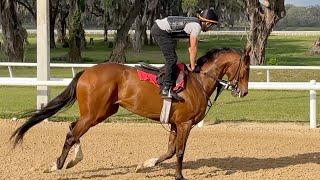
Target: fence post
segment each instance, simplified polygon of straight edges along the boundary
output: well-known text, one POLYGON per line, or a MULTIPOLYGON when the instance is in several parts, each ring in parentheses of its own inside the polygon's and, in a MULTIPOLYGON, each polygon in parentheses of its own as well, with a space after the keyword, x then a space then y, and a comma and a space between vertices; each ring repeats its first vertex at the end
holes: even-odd
POLYGON ((9 66, 8 67, 10 78, 13 78, 13 73, 12 68, 13 67, 9 66))
POLYGON ((72 68, 72 75, 73 79, 75 76, 75 71, 73 66, 72 68))
MULTIPOLYGON (((39 0, 37 2, 37 80, 40 81, 46 81, 50 80, 50 47, 49 24, 49 0, 43 0, 39 1, 39 0)), ((49 100, 49 90, 48 86, 37 86, 37 109, 39 109, 47 104, 49 100)))
MULTIPOLYGON (((313 129, 317 127, 317 121, 316 117, 317 119, 316 104, 316 91, 314 90, 310 90, 310 128, 313 129)), ((311 85, 316 85, 316 80, 312 80, 310 81, 311 85)))
POLYGON ((267 69, 267 82, 270 82, 270 71, 271 70, 267 69))

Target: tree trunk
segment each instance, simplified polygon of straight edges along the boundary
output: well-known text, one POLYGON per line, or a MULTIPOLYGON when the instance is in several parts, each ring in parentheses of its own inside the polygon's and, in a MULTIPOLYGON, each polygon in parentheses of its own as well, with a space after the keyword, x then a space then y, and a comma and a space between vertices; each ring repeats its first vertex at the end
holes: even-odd
MULTIPOLYGON (((151 30, 151 28, 154 24, 156 22, 154 22, 158 17, 159 19, 160 14, 158 10, 156 8, 155 11, 151 14, 149 22, 150 22, 150 24, 149 29, 151 30)), ((151 34, 151 32, 149 34, 149 45, 154 45, 155 43, 153 40, 153 38, 151 34)))
POLYGON ((158 4, 158 0, 145 0, 144 3, 144 8, 140 8, 144 10, 142 11, 140 11, 140 15, 137 16, 135 20, 135 32, 133 42, 133 48, 135 52, 141 52, 142 50, 142 46, 146 44, 148 44, 148 39, 146 31, 147 29, 147 25, 148 21, 152 15, 153 15, 158 4))
POLYGON ((49 1, 50 17, 50 48, 54 48, 56 47, 54 35, 55 35, 54 33, 55 25, 58 13, 59 13, 59 0, 51 0, 49 1))
POLYGON ((18 61, 23 62, 24 60, 24 43, 27 39, 27 34, 26 30, 22 27, 19 15, 16 10, 17 4, 16 0, 0 0, 0 17, 2 20, 3 42, 4 50, 7 56, 9 61, 12 62, 18 61))
POLYGON ((126 28, 122 28, 118 30, 117 30, 115 47, 111 53, 110 58, 109 56, 109 61, 111 62, 124 63, 126 62, 125 49, 127 48, 128 44, 128 30, 124 29, 126 28))
POLYGON ((104 11, 104 16, 103 14, 104 18, 103 16, 104 20, 104 42, 107 43, 108 41, 108 34, 109 24, 110 24, 108 20, 108 13, 107 15, 106 11, 104 11))
POLYGON ((78 3, 80 1, 76 0, 70 0, 70 7, 69 14, 70 12, 69 21, 69 62, 80 62, 82 61, 81 52, 81 48, 83 44, 82 40, 83 40, 84 33, 83 26, 81 20, 82 13, 80 7, 78 3))
POLYGON ((65 47, 67 43, 66 34, 67 22, 66 20, 68 16, 69 12, 68 13, 68 8, 69 8, 66 2, 66 0, 60 0, 61 3, 60 6, 59 14, 58 19, 57 33, 58 37, 57 38, 57 42, 58 42, 64 45, 64 47, 65 47))
POLYGON ((173 2, 168 1, 170 2, 168 3, 171 3, 170 6, 171 10, 170 8, 170 15, 174 16, 178 16, 181 15, 182 11, 183 13, 182 6, 182 0, 173 0, 173 2))
POLYGON ((210 6, 210 0, 199 0, 198 3, 198 5, 201 10, 208 9, 210 6))
POLYGON ((133 50, 138 53, 142 51, 142 25, 143 27, 142 23, 142 19, 141 15, 138 15, 135 20, 135 33, 133 37, 133 50))
POLYGON ((320 38, 313 44, 315 45, 311 48, 310 53, 312 55, 316 55, 320 54, 320 38))
POLYGON ((250 21, 250 29, 249 36, 247 44, 247 47, 251 47, 252 52, 250 56, 251 56, 251 64, 256 65, 261 65, 266 64, 265 54, 265 50, 267 43, 268 38, 274 27, 279 20, 285 16, 285 11, 284 0, 265 0, 265 4, 268 6, 261 5, 258 0, 246 0, 247 11, 250 21))
POLYGON ((147 26, 148 28, 147 24, 144 28, 144 30, 142 30, 142 35, 143 43, 144 45, 148 45, 149 43, 148 39, 147 30, 148 29, 147 26))
POLYGON ((128 44, 128 32, 131 26, 139 12, 141 8, 141 6, 142 0, 135 0, 132 6, 128 10, 125 18, 123 22, 117 30, 117 34, 115 40, 115 47, 111 53, 110 57, 109 57, 108 61, 113 62, 124 63, 126 62, 125 51, 126 48, 128 44))

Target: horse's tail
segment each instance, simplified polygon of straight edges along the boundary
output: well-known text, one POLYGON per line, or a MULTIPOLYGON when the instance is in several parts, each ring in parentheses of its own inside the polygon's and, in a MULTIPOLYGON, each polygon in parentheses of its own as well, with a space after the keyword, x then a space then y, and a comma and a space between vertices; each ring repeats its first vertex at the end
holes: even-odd
POLYGON ((76 100, 76 89, 78 81, 80 77, 83 73, 85 71, 78 72, 71 82, 63 92, 53 99, 44 107, 37 111, 35 110, 28 112, 24 113, 20 118, 26 117, 30 117, 25 123, 16 130, 13 133, 10 139, 11 141, 14 137, 14 147, 20 142, 22 141, 25 134, 30 128, 55 114, 60 110, 63 108, 67 108, 74 104, 76 100))

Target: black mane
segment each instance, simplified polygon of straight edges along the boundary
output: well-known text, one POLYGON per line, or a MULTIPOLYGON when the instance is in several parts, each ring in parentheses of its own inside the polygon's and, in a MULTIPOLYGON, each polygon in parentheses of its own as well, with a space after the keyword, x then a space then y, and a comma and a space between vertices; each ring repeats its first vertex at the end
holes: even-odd
POLYGON ((204 55, 197 60, 197 65, 195 69, 200 70, 203 65, 211 59, 213 60, 217 58, 216 57, 223 53, 234 52, 240 53, 238 52, 240 51, 230 48, 215 48, 210 50, 204 55))

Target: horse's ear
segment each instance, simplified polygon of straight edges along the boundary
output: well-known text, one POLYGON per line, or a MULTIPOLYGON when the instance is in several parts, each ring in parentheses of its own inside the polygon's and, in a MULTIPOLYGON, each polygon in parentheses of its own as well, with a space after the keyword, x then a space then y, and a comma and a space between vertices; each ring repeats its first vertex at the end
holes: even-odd
POLYGON ((244 50, 243 52, 242 59, 246 64, 250 64, 250 60, 251 50, 251 46, 247 46, 244 50))
POLYGON ((251 46, 247 46, 244 50, 244 52, 245 56, 250 56, 251 50, 251 46))

